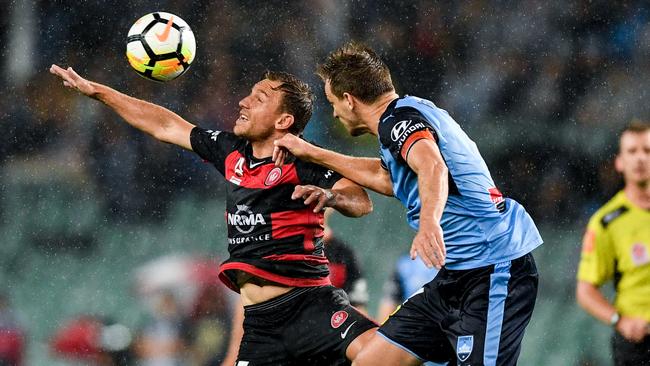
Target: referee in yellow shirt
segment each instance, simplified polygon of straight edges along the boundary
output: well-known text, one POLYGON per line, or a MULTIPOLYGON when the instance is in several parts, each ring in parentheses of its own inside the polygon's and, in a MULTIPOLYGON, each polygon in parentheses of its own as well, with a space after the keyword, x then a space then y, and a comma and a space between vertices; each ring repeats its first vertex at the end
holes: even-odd
POLYGON ((634 123, 626 128, 621 135, 619 152, 615 161, 616 170, 623 175, 625 187, 593 215, 588 224, 584 238, 581 258, 578 271, 576 296, 580 306, 595 318, 615 328, 612 342, 615 365, 650 365, 650 267, 650 124, 634 123), (617 296, 613 305, 599 291, 600 286, 613 279, 617 296))

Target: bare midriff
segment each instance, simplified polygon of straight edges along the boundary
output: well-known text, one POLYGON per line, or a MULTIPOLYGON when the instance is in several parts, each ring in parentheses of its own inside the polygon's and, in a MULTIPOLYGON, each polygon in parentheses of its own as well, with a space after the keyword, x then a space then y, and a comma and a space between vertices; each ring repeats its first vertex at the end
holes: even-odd
POLYGON ((240 289, 241 299, 244 306, 256 304, 269 300, 282 295, 288 292, 294 288, 289 286, 282 285, 275 282, 263 279, 241 271, 239 271, 237 275, 237 282, 240 289))

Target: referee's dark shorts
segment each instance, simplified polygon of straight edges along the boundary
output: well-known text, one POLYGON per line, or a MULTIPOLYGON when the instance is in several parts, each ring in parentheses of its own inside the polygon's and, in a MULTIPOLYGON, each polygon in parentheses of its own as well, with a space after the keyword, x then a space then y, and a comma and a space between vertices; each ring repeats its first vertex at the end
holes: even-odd
POLYGON ((491 366, 516 364, 525 329, 532 315, 538 289, 538 275, 533 256, 529 253, 517 259, 474 269, 464 270, 449 270, 443 267, 436 277, 408 300, 380 327, 377 334, 421 360, 452 365, 491 366))
POLYGON ((639 343, 632 342, 626 339, 618 332, 614 332, 612 339, 612 344, 615 362, 615 366, 650 366, 650 335, 648 335, 639 343))

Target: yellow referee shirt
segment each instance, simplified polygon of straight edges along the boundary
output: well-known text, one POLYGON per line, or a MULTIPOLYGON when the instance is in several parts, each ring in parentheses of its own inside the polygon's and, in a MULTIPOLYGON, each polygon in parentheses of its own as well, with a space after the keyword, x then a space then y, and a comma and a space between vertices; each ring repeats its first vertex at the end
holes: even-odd
POLYGON ((642 209, 632 203, 626 196, 624 191, 620 191, 591 217, 584 237, 581 257, 577 279, 599 286, 613 278, 616 290, 616 298, 614 306, 621 315, 641 317, 650 322, 650 211, 642 209))

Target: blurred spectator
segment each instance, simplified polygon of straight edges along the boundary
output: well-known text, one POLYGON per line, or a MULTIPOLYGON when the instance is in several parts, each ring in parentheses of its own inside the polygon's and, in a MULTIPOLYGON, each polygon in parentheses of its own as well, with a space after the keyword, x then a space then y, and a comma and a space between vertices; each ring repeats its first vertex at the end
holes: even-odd
POLYGON ((377 318, 379 322, 385 321, 397 308, 401 304, 417 291, 423 286, 434 278, 439 271, 434 268, 427 268, 425 264, 420 260, 412 260, 408 253, 398 257, 392 274, 384 284, 383 289, 383 295, 379 306, 377 318))
POLYGON ((18 320, 16 315, 11 308, 7 298, 4 294, 0 293, 0 366, 18 366, 23 365, 23 359, 25 351, 25 336, 24 331, 18 320))
POLYGON ((135 272, 135 280, 137 293, 152 317, 142 330, 138 342, 138 354, 143 359, 149 359, 150 365, 174 365, 181 361, 183 365, 204 366, 219 365, 223 361, 229 345, 229 336, 232 326, 233 309, 238 302, 236 294, 227 290, 218 278, 218 259, 198 256, 178 255, 167 255, 150 261, 137 268, 135 272), (167 357, 153 358, 167 353, 167 357))
POLYGON ((81 315, 66 322, 58 329, 51 339, 50 347, 54 354, 67 359, 79 361, 89 365, 102 366, 128 366, 134 363, 132 351, 132 335, 130 330, 125 326, 97 316, 87 315, 81 315))
POLYGON ((324 218, 325 226, 324 234, 325 254, 329 262, 330 279, 333 286, 344 289, 348 295, 351 305, 366 313, 369 298, 367 282, 362 272, 360 264, 353 247, 336 237, 329 223, 329 218, 334 211, 333 209, 326 209, 324 218))
POLYGON ((183 317, 177 300, 172 292, 164 292, 159 298, 153 312, 140 330, 136 338, 135 350, 138 360, 138 364, 144 366, 178 366, 182 365, 186 350, 184 341, 182 337, 182 331, 183 317))
MULTIPOLYGON (((419 259, 412 260, 409 254, 402 254, 397 260, 394 271, 388 280, 384 283, 383 290, 383 296, 380 301, 377 318, 380 323, 385 321, 396 309, 412 295, 416 293, 419 289, 434 278, 439 271, 435 268, 427 268, 425 264, 419 259)), ((425 366, 439 366, 444 365, 428 361, 423 364, 425 366)))
POLYGON ((187 365, 196 366, 219 366, 224 359, 229 345, 229 336, 232 326, 233 307, 239 302, 233 292, 226 289, 224 285, 216 283, 212 285, 204 286, 198 295, 194 308, 183 324, 183 334, 185 343, 187 347, 187 365))

